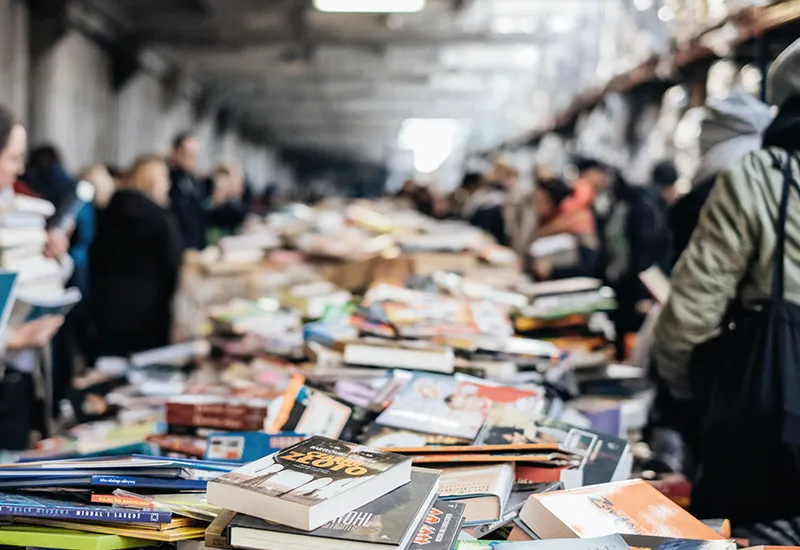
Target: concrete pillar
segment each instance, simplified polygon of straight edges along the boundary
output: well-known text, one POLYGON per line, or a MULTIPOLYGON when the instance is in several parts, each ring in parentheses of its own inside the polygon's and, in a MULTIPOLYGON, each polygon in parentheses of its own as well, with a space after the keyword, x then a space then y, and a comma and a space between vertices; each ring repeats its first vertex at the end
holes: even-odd
POLYGON ((27 122, 28 112, 29 57, 28 38, 28 9, 26 4, 20 0, 0 0, 0 102, 7 106, 20 119, 27 122))

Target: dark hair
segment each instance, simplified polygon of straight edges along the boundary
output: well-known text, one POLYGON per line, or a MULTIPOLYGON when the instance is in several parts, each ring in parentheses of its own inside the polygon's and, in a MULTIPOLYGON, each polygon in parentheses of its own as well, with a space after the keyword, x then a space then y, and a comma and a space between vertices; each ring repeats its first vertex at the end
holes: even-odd
POLYGON ((28 158, 27 171, 34 172, 51 169, 51 167, 62 164, 61 155, 53 145, 45 144, 37 147, 31 151, 28 158))
POLYGON ((549 178, 541 181, 539 183, 540 188, 545 192, 553 204, 556 209, 564 200, 572 195, 572 190, 561 178, 549 178))
POLYGON ((472 190, 480 187, 483 182, 484 178, 482 174, 477 172, 471 172, 465 174, 462 180, 461 189, 472 190))
POLYGON ((184 131, 174 136, 172 143, 172 147, 173 151, 179 149, 185 142, 194 137, 194 133, 191 131, 184 131))
POLYGON ((18 123, 18 122, 9 109, 3 105, 0 105, 0 150, 3 150, 7 146, 13 129, 18 123))
POLYGON ((654 167, 652 175, 653 183, 660 188, 667 188, 674 184, 679 178, 679 174, 674 161, 670 160, 665 160, 660 162, 654 167))
POLYGON ((583 157, 576 160, 575 165, 579 173, 582 173, 594 169, 602 170, 606 171, 608 167, 603 163, 596 159, 587 157, 583 157))

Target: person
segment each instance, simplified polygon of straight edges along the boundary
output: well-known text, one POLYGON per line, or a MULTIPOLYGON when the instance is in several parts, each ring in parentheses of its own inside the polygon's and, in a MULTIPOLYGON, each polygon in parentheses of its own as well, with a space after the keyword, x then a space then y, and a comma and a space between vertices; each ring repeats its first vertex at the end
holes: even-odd
POLYGON ((208 223, 207 235, 215 233, 214 237, 218 240, 219 237, 233 234, 242 224, 250 210, 246 195, 244 172, 238 166, 228 163, 222 163, 215 168, 213 176, 210 180, 206 210, 208 223))
POLYGON ((693 485, 692 512, 703 517, 727 517, 741 525, 800 516, 800 451, 796 438, 796 417, 786 411, 797 403, 798 335, 797 323, 800 294, 800 197, 796 183, 800 175, 800 44, 797 40, 774 62, 768 74, 768 90, 772 104, 781 106, 777 116, 764 133, 763 149, 750 152, 720 172, 701 213, 699 223, 673 273, 671 293, 655 329, 654 346, 657 369, 675 400, 683 403, 686 411, 685 431, 697 453, 699 466, 693 485))
POLYGON ((462 220, 466 221, 472 225, 481 229, 492 235, 499 244, 508 245, 504 212, 504 206, 507 200, 507 194, 504 188, 488 183, 483 177, 479 179, 467 173, 462 182, 462 202, 459 213, 462 220))
POLYGON ((617 337, 616 342, 617 360, 624 360, 627 354, 626 336, 639 330, 654 302, 652 295, 639 279, 639 274, 651 267, 657 267, 666 273, 669 269, 668 264, 670 240, 666 214, 659 194, 651 188, 631 186, 617 171, 612 186, 613 206, 603 228, 603 237, 605 241, 605 281, 616 292, 618 307, 614 314, 617 337))
POLYGON ((145 156, 138 159, 125 175, 100 220, 97 237, 90 251, 91 272, 94 283, 91 299, 92 316, 98 333, 97 352, 99 356, 125 356, 132 353, 168 345, 172 323, 172 300, 177 287, 181 256, 180 236, 169 211, 169 172, 166 164, 159 156, 145 156))
MULTIPOLYGON (((44 383, 44 374, 41 369, 42 363, 34 352, 47 344, 63 324, 63 316, 45 316, 17 327, 8 327, 0 339, 2 351, 2 375, 0 379, 0 449, 13 450, 24 450, 29 448, 31 441, 31 432, 36 428, 42 428, 44 417, 40 406, 44 383)), ((14 184, 23 173, 27 139, 27 132, 6 107, 0 105, 0 210, 10 207, 14 199, 14 184)), ((52 404, 45 406, 50 409, 52 404)))
POLYGON ((668 209, 677 201, 677 193, 676 186, 680 177, 677 167, 674 161, 670 159, 666 159, 657 163, 652 170, 652 183, 653 189, 657 191, 656 200, 663 210, 666 216, 668 209))
POLYGON ((590 209, 586 206, 583 210, 562 214, 560 208, 563 202, 571 197, 573 192, 563 180, 556 178, 541 180, 533 192, 533 206, 541 225, 542 233, 553 235, 547 227, 551 224, 556 224, 561 228, 557 233, 573 235, 577 238, 578 252, 577 260, 573 265, 556 267, 544 259, 533 259, 533 272, 539 280, 551 280, 582 276, 591 276, 596 270, 598 242, 594 217, 590 209))
POLYGON ((596 203, 598 198, 602 197, 604 192, 608 190, 611 184, 610 168, 598 160, 588 157, 578 159, 575 166, 578 173, 573 186, 573 195, 564 201, 560 208, 562 213, 569 213, 575 211, 580 211, 586 208, 596 208, 596 214, 603 215, 607 214, 609 206, 604 199, 596 203))
POLYGON ((711 101, 703 108, 705 112, 701 122, 701 130, 699 142, 700 156, 700 163, 692 179, 692 190, 676 202, 670 209, 668 221, 672 238, 670 267, 673 268, 686 248, 697 225, 702 208, 708 197, 721 170, 737 159, 761 146, 762 135, 773 118, 770 108, 738 86, 727 96, 715 101, 711 101))
POLYGON ((98 164, 86 168, 79 174, 79 179, 89 183, 95 188, 94 203, 95 209, 97 213, 104 211, 110 201, 111 197, 115 191, 116 185, 115 179, 109 171, 104 165, 98 164))
POLYGON ((183 249, 203 250, 206 246, 206 215, 204 205, 205 198, 200 184, 196 178, 196 171, 200 145, 195 136, 189 132, 185 132, 176 136, 173 141, 171 155, 169 161, 171 186, 169 190, 170 208, 174 214, 177 221, 181 236, 183 249))

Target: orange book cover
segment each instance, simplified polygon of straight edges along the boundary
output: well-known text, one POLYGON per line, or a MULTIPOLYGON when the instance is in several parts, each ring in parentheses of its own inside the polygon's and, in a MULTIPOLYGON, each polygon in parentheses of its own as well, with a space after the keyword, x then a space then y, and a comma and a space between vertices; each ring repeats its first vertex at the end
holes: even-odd
POLYGON ((155 508, 155 502, 147 499, 141 498, 121 496, 108 494, 91 494, 91 503, 107 504, 131 508, 148 510, 155 508))
POLYGON ((723 540, 723 537, 701 522, 642 479, 621 482, 598 485, 571 490, 540 494, 529 499, 521 512, 520 517, 531 530, 543 539, 556 538, 595 538, 617 533, 625 535, 642 535, 658 537, 703 540, 723 540))

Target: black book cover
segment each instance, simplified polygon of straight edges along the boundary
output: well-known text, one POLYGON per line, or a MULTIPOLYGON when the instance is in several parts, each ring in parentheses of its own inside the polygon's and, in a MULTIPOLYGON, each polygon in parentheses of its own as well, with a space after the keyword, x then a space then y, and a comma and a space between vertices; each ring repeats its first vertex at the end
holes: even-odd
POLYGON ((464 521, 465 505, 460 503, 437 500, 425 519, 409 550, 452 550, 454 547, 464 521))
POLYGON ((227 538, 230 543, 233 529, 241 528, 276 532, 321 538, 327 538, 360 542, 368 542, 398 546, 406 537, 409 531, 418 527, 416 520, 424 506, 429 506, 438 486, 439 472, 430 470, 414 469, 411 476, 411 482, 360 508, 346 514, 310 532, 268 522, 254 517, 239 514, 229 523, 227 538))

